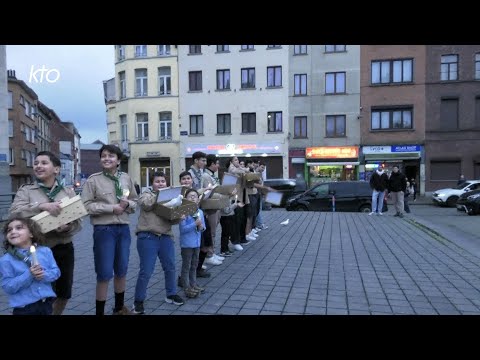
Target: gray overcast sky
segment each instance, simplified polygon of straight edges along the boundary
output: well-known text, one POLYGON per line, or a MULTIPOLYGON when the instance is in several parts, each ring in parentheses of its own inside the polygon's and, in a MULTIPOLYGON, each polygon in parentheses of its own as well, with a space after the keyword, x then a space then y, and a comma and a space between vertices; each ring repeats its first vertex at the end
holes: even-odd
MULTIPOLYGON (((35 91, 42 102, 55 111, 62 121, 70 121, 74 123, 80 134, 82 143, 91 143, 98 139, 107 143, 106 110, 104 102, 103 81, 114 77, 114 45, 7 45, 7 69, 15 70, 17 79, 22 80, 35 91), (44 67, 48 69, 56 69, 60 75, 59 79, 55 82, 49 83, 46 79, 46 71, 41 82, 41 72, 36 73, 37 83, 34 78, 30 76, 33 65, 33 72, 44 67)), ((54 80, 57 76, 56 71, 50 71, 49 80, 54 80)))

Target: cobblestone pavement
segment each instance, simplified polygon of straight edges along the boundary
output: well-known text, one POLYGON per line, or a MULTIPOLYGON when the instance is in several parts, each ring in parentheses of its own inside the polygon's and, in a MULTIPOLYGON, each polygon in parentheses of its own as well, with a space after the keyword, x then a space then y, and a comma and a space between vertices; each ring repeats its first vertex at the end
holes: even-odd
MULTIPOLYGON (((180 307, 164 302, 165 293, 163 272, 158 261, 150 283, 145 304, 146 313, 156 315, 229 314, 270 315, 307 314, 480 314, 480 263, 476 245, 466 232, 449 234, 447 227, 431 232, 424 223, 439 224, 443 222, 443 212, 436 215, 420 214, 420 206, 416 206, 408 217, 402 219, 389 215, 375 216, 359 213, 288 212, 282 209, 276 209, 262 213, 270 228, 261 232, 259 238, 226 260, 223 265, 210 267, 211 279, 199 279, 200 286, 206 286, 206 292, 195 299, 189 299, 180 307), (289 226, 279 225, 288 218, 289 226)), ((95 278, 92 249, 92 228, 87 217, 81 233, 75 239, 76 259, 73 297, 67 306, 66 315, 93 315, 95 311, 95 278)), ((126 304, 131 307, 138 268, 138 258, 133 235, 126 293, 126 304)), ((0 291, 0 314, 11 314, 4 291, 0 291)), ((111 283, 105 312, 110 314, 113 304, 113 284, 111 283)), ((181 257, 177 246, 177 272, 180 268, 181 257)), ((131 228, 135 230, 136 218, 134 214, 131 228)), ((452 216, 459 217, 455 209, 441 209, 452 210, 452 216)), ((173 230, 178 236, 178 226, 173 230)), ((476 218, 466 216, 471 221, 476 218)), ((183 291, 178 292, 184 298, 183 291)))

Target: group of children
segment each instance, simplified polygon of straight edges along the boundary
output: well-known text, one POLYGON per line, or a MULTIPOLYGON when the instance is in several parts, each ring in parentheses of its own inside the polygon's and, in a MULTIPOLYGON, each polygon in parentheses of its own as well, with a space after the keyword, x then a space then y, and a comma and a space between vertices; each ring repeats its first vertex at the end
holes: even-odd
MULTIPOLYGON (((175 250, 172 225, 179 224, 182 262, 181 275, 177 280, 188 298, 196 297, 205 290, 197 282, 197 277, 210 277, 204 268, 204 261, 218 266, 226 257, 231 255, 229 242, 239 251, 240 245, 256 238, 261 226, 255 230, 255 221, 261 205, 256 190, 264 185, 256 185, 242 191, 239 202, 235 192, 231 195, 229 206, 220 210, 199 210, 195 213, 176 220, 169 220, 160 216, 154 211, 158 192, 167 186, 167 178, 163 172, 154 173, 151 189, 147 189, 138 197, 135 185, 129 175, 118 170, 123 154, 116 145, 103 145, 99 152, 103 171, 90 176, 83 186, 82 200, 89 214, 93 229, 93 251, 96 276, 96 315, 104 315, 109 283, 112 277, 115 297, 113 315, 143 314, 149 281, 154 271, 157 256, 164 270, 167 303, 181 305, 185 302, 177 293, 177 281, 175 267, 175 250), (140 211, 136 233, 140 267, 135 288, 134 303, 131 311, 126 307, 124 301, 131 241, 129 215, 136 211, 138 205, 140 211), (215 234, 218 223, 222 224, 221 256, 214 254, 215 234), (239 213, 249 208, 249 214, 239 213)), ((80 229, 80 219, 45 234, 41 233, 37 224, 29 218, 45 210, 54 216, 61 212, 60 201, 64 196, 75 197, 74 192, 62 186, 57 179, 61 164, 56 156, 49 152, 40 152, 34 162, 35 183, 21 186, 11 207, 11 217, 4 229, 6 254, 0 260, 1 286, 7 294, 14 314, 46 315, 62 313, 71 295, 73 280, 74 252, 72 238, 80 229)), ((220 164, 215 156, 202 153, 194 153, 194 166, 180 175, 180 183, 187 188, 184 198, 199 205, 201 195, 220 183, 215 174, 220 164)), ((229 171, 237 173, 250 171, 245 168, 240 168, 237 157, 229 160, 229 171)))

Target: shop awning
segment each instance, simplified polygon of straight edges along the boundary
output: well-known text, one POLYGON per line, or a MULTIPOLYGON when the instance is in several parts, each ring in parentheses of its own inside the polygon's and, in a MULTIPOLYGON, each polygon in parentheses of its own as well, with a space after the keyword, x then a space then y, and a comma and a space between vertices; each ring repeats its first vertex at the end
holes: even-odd
POLYGON ((307 166, 328 166, 345 165, 359 165, 359 162, 307 162, 307 166))
POLYGON ((365 160, 368 161, 373 161, 373 160, 377 161, 398 160, 403 160, 420 159, 422 155, 418 152, 414 152, 410 153, 404 152, 406 153, 389 153, 369 154, 365 154, 365 160))

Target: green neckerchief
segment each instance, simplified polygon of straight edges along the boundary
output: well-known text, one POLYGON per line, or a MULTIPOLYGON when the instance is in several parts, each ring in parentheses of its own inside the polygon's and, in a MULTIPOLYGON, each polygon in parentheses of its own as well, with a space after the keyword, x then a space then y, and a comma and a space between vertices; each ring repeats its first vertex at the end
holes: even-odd
POLYGON ((22 255, 16 248, 9 246, 7 250, 8 253, 13 256, 13 257, 25 262, 28 266, 29 268, 31 267, 31 263, 29 258, 30 252, 25 256, 22 255))
POLYGON ((105 176, 113 181, 114 181, 116 194, 117 198, 120 199, 123 197, 123 191, 120 182, 120 177, 122 173, 119 171, 117 171, 117 175, 115 176, 111 175, 111 174, 104 171, 103 172, 103 173, 105 176))
POLYGON ((46 186, 41 182, 37 180, 37 182, 40 188, 44 191, 50 202, 54 202, 55 200, 55 196, 64 188, 58 180, 56 178, 54 184, 51 189, 46 186), (55 185, 56 182, 56 187, 55 185))

